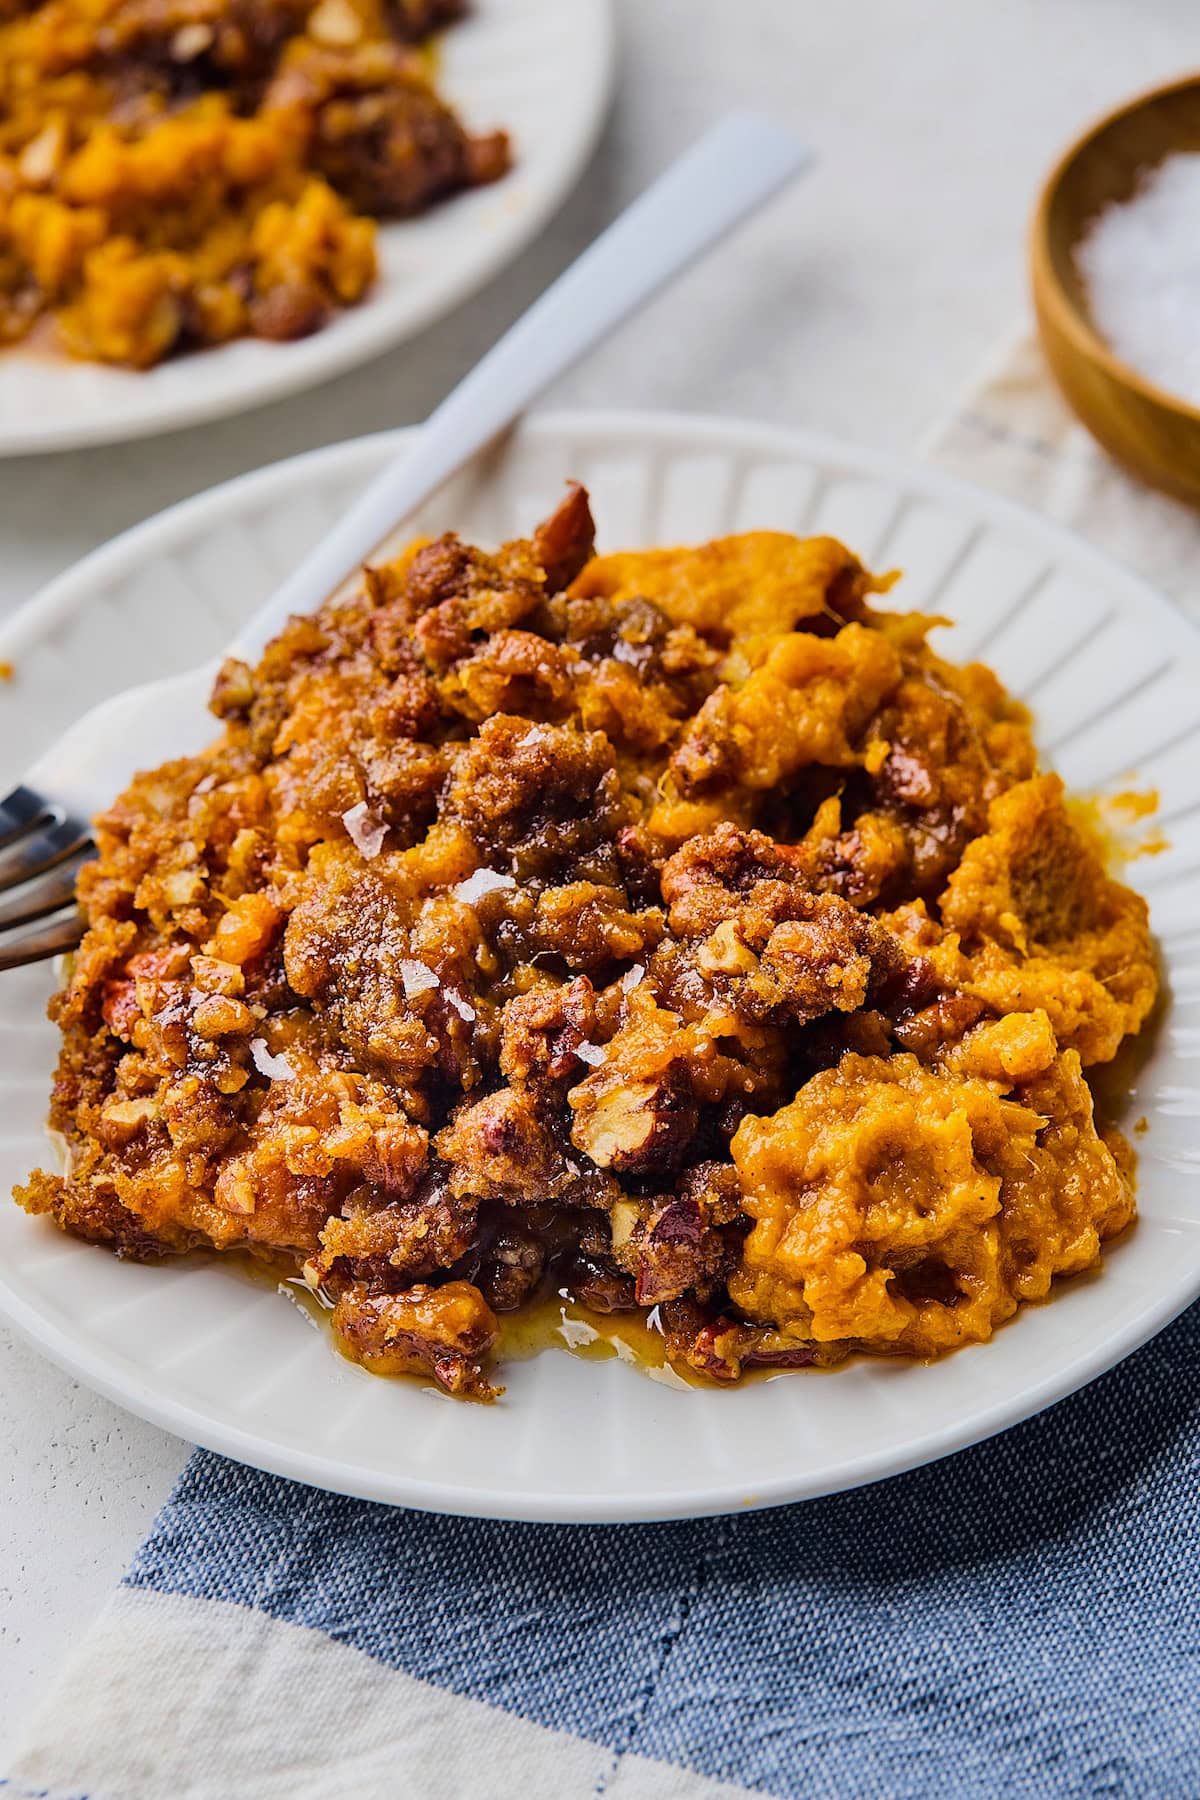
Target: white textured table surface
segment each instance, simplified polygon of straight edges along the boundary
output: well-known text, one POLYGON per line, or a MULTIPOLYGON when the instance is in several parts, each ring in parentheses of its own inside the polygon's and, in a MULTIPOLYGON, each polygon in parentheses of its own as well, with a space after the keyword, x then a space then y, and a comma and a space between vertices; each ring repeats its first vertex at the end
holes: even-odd
MULTIPOLYGON (((1020 313, 1024 301, 1023 235, 1038 180, 1059 147, 1093 114, 1140 87, 1200 63, 1200 10, 1182 0, 837 0, 618 0, 624 39, 616 111, 582 187, 521 264, 425 338, 329 387, 235 421, 138 445, 0 465, 0 608, 10 608, 91 547, 164 506, 243 470, 319 444, 419 418, 585 241, 722 109, 756 104, 794 123, 821 151, 820 169, 713 261, 698 269, 560 387, 563 402, 709 410, 804 424, 882 447, 905 449, 952 403, 983 355, 1020 313)), ((185 1457, 187 1447, 84 1392, 0 1329, 0 1771, 31 1696, 119 1577, 185 1457)))

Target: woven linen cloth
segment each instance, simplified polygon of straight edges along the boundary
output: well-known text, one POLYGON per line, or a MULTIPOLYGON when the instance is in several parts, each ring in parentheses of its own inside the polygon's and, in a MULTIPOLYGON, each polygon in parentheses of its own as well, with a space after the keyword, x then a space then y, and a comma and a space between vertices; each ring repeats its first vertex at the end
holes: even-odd
MULTIPOLYGON (((333 1497, 196 1452, 124 1582, 35 1715, 0 1800, 361 1800, 403 1795, 408 1800, 718 1800, 748 1792, 789 1797, 1068 1795, 1200 1795, 1200 1621, 1197 1616, 1197 1529, 1200 1519, 1200 1306, 1103 1379, 999 1439, 867 1489, 766 1513, 647 1526, 538 1526, 436 1517, 333 1497)), ((1028 341, 1020 341, 927 448, 937 460, 1072 524, 1200 613, 1195 577, 1200 521, 1122 478, 1060 409, 1028 341)))

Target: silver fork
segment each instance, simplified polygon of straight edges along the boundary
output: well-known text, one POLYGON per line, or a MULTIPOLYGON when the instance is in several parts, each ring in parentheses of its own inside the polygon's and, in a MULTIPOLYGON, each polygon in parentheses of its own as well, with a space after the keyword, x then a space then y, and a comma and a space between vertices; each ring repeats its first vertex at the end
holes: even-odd
POLYGON ((41 919, 49 922, 0 943, 0 969, 11 968, 57 955, 76 946, 85 928, 75 903, 75 879, 84 863, 96 854, 88 824, 31 786, 23 784, 13 789, 0 804, 0 892, 17 889, 15 898, 0 904, 0 934, 41 919))
MULTIPOLYGON (((790 133, 755 115, 732 115, 710 131, 589 247, 480 361, 233 641, 226 654, 253 662, 290 616, 317 608, 413 512, 522 413, 533 399, 632 312, 806 167, 810 154, 790 133)), ((88 822, 137 769, 201 748, 212 727, 203 707, 216 663, 182 676, 133 688, 91 709, 0 803, 0 894, 16 893, 0 905, 0 971, 53 957, 77 945, 85 927, 74 900, 77 872, 95 852, 88 822)))

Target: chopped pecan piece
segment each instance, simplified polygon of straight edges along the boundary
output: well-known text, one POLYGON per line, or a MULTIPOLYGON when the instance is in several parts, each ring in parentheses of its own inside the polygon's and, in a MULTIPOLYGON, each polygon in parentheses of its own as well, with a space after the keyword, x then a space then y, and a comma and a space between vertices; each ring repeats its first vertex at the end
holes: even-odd
POLYGON ((548 592, 556 593, 570 584, 589 560, 594 549, 595 527, 586 489, 578 482, 570 482, 566 495, 552 514, 536 529, 531 542, 533 556, 545 571, 548 592))
POLYGON ((379 1375, 429 1374, 449 1393, 459 1397, 487 1401, 498 1394, 483 1371, 497 1332, 496 1317, 478 1290, 466 1282, 450 1282, 438 1288, 418 1284, 402 1294, 371 1294, 354 1285, 337 1300, 331 1316, 332 1329, 342 1354, 379 1375))
POLYGON ((500 1058, 501 1072, 511 1081, 535 1086, 543 1082, 558 1083, 579 1073, 578 1046, 588 1040, 594 1027, 594 996, 591 982, 582 974, 564 985, 539 987, 510 1001, 503 1012, 500 1058))
POLYGON ((576 1109, 571 1139, 598 1167, 622 1174, 662 1173, 681 1164, 698 1125, 698 1108, 682 1076, 673 1074, 657 1081, 625 1082, 591 1078, 572 1092, 572 1106, 576 1109))

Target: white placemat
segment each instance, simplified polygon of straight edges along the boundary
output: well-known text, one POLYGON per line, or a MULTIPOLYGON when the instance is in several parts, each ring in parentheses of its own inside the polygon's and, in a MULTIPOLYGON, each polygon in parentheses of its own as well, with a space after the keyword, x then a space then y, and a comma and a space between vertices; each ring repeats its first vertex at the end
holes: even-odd
POLYGON ((1193 617, 1200 621, 1200 515, 1181 503, 1153 492, 1119 469, 1073 416, 1053 384, 1035 336, 1024 328, 998 350, 959 407, 931 432, 920 447, 928 457, 963 478, 1004 493, 1072 529, 1143 576, 1193 617))

